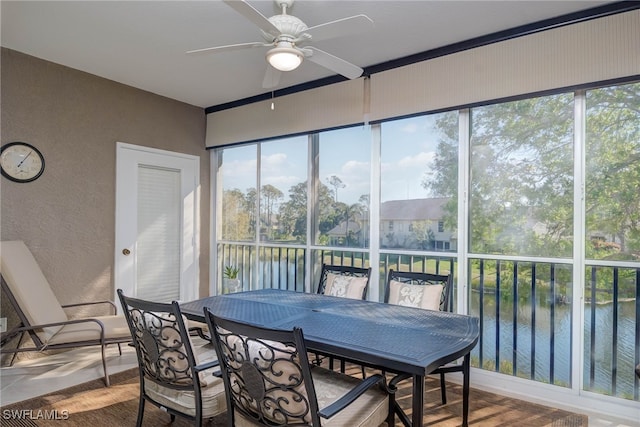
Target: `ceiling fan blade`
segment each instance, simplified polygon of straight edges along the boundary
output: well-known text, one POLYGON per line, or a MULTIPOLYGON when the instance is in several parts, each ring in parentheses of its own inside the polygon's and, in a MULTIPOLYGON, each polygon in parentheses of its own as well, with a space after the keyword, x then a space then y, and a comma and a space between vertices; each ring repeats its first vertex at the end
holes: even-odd
POLYGON ((253 23, 265 32, 275 37, 280 35, 279 29, 269 21, 269 19, 244 0, 223 0, 224 2, 253 23))
POLYGON ((305 32, 306 33, 312 36, 311 42, 312 41, 324 40, 332 38, 345 36, 363 32, 373 29, 374 23, 368 16, 361 14, 354 16, 345 18, 329 22, 308 28, 305 32))
POLYGON ((359 77, 363 74, 363 69, 342 59, 314 47, 306 47, 305 50, 309 50, 313 53, 309 56, 305 56, 306 59, 328 69, 333 71, 350 79, 354 79, 359 77))
POLYGON ((278 86, 282 72, 276 69, 269 65, 268 65, 266 69, 265 76, 263 82, 263 88, 267 89, 271 89, 278 86))
POLYGON ((244 43, 229 45, 213 47, 192 50, 185 52, 188 54, 201 53, 210 52, 214 52, 214 53, 233 50, 238 50, 257 47, 271 46, 261 42, 250 42, 248 43, 244 43))

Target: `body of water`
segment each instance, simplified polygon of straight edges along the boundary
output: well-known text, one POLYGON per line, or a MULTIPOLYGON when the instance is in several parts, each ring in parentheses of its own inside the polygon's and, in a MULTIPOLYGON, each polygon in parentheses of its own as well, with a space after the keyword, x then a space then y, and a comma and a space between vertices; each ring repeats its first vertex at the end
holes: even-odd
MULTIPOLYGON (((547 301, 537 304, 534 312, 530 303, 521 303, 514 309, 513 302, 500 301, 498 306, 494 294, 485 294, 483 301, 483 312, 481 341, 471 353, 476 363, 481 363, 485 369, 497 370, 508 374, 567 387, 571 387, 571 358, 572 304, 551 304, 547 301)), ((634 399, 635 376, 636 326, 635 301, 618 302, 616 319, 614 315, 614 303, 596 304, 595 309, 595 336, 592 353, 591 330, 591 304, 584 304, 585 325, 576 325, 584 331, 584 365, 582 369, 584 381, 584 389, 629 399, 634 399), (618 338, 614 346, 614 336, 618 338)), ((480 316, 480 295, 474 292, 471 297, 471 315, 480 316)))

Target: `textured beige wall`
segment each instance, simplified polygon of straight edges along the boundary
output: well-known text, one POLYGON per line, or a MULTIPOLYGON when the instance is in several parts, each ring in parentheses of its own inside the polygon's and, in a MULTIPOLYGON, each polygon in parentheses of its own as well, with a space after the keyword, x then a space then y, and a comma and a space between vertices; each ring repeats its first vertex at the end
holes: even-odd
MULTIPOLYGON (((5 240, 24 240, 33 253, 61 303, 67 303, 101 299, 114 299, 113 267, 114 263, 116 141, 200 156, 201 211, 200 295, 208 295, 209 225, 209 155, 205 149, 206 117, 203 109, 42 60, 15 51, 1 49, 1 142, 23 141, 38 147, 45 157, 45 172, 39 179, 31 183, 17 184, 2 177, 0 185, 0 239, 5 240)), ((3 300, 1 317, 11 317, 3 300)))

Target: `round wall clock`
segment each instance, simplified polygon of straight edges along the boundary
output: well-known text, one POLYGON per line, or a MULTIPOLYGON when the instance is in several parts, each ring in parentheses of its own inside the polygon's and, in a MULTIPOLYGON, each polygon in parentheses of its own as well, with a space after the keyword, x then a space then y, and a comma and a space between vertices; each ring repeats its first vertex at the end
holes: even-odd
POLYGON ((45 165, 44 157, 40 151, 32 145, 22 142, 12 142, 4 145, 0 150, 0 165, 2 175, 12 181, 21 183, 30 182, 35 180, 42 175, 45 165))

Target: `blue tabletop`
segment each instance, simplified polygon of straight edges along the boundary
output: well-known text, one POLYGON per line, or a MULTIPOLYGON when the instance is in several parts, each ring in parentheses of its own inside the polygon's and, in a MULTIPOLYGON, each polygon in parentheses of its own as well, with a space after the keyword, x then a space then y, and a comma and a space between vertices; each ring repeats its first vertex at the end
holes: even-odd
POLYGON ((477 318, 463 315, 394 305, 314 294, 272 289, 266 289, 205 298, 182 304, 181 308, 184 314, 193 319, 203 321, 205 306, 218 316, 272 328, 290 329, 296 326, 302 328, 308 349, 334 355, 391 371, 425 375, 440 366, 465 355, 476 345, 479 335, 479 323, 477 318))

